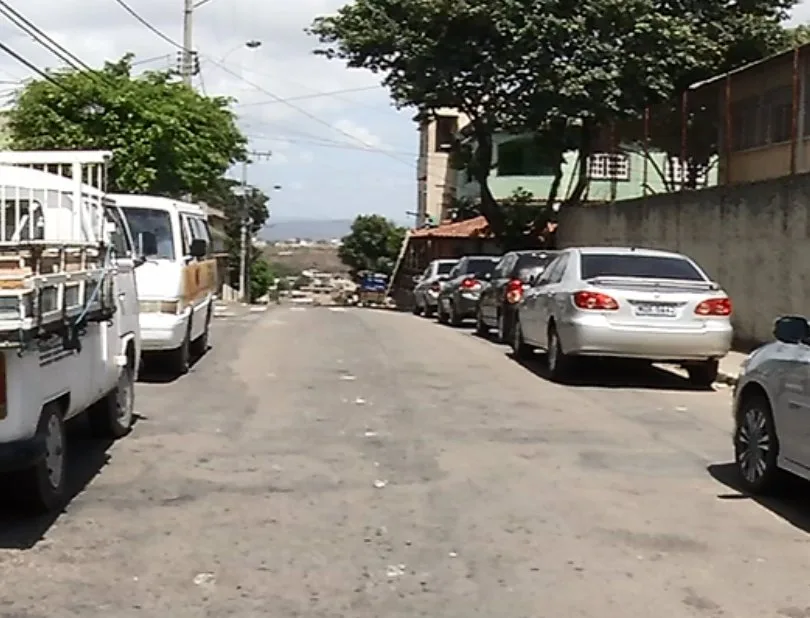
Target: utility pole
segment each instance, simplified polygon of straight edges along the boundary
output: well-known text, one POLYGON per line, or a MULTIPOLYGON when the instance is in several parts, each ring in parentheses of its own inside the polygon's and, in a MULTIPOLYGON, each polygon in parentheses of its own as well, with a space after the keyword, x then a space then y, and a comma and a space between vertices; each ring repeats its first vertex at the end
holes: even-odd
POLYGON ((192 27, 194 4, 194 0, 184 0, 183 37, 183 47, 181 63, 181 73, 184 83, 190 87, 192 86, 193 62, 193 48, 192 27))
POLYGON ((250 303, 249 280, 249 247, 250 249, 249 226, 250 220, 248 186, 247 180, 248 172, 248 165, 252 162, 250 157, 261 158, 268 158, 273 155, 271 151, 252 151, 247 153, 246 157, 242 164, 241 195, 242 195, 242 212, 240 232, 240 254, 239 277, 239 291, 243 303, 250 303))

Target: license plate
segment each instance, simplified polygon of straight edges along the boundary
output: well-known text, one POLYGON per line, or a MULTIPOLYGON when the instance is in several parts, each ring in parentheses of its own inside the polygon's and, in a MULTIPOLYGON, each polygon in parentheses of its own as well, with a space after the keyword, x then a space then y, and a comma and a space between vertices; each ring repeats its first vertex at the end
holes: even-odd
POLYGON ((636 315, 648 317, 676 317, 676 307, 672 305, 650 304, 642 304, 636 306, 635 311, 636 315))

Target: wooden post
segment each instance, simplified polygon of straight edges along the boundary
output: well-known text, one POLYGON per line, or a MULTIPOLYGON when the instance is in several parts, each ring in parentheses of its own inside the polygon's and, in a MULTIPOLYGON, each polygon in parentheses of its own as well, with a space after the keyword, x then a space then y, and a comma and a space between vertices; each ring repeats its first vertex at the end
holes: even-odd
POLYGON ((681 191, 685 190, 686 183, 688 175, 688 165, 687 161, 688 151, 688 89, 682 93, 681 100, 681 154, 680 158, 681 178, 681 191))
POLYGON ((733 138, 732 105, 731 101, 732 93, 732 79, 731 74, 727 74, 725 81, 724 112, 723 111, 724 131, 724 145, 725 157, 724 184, 731 184, 732 180, 732 175, 731 171, 733 147, 733 138))
POLYGON ((643 197, 647 197, 648 189, 649 163, 649 158, 650 154, 649 150, 650 134, 650 107, 648 106, 644 108, 643 129, 644 155, 643 164, 642 187, 642 193, 643 197))
POLYGON ((795 175, 797 170, 798 132, 798 117, 800 104, 799 91, 800 48, 797 44, 793 51, 792 98, 791 129, 790 168, 790 174, 795 175))

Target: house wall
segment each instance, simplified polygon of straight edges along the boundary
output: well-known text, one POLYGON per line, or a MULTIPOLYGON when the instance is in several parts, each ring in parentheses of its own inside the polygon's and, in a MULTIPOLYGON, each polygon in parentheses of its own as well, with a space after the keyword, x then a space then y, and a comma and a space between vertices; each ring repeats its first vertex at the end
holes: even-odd
MULTIPOLYGON (((789 175, 791 171, 791 144, 789 140, 743 149, 732 148, 730 155, 723 147, 720 154, 720 183, 727 184, 757 181, 789 175)), ((787 53, 733 74, 730 79, 731 108, 743 101, 755 97, 759 98, 760 111, 757 123, 768 122, 768 112, 763 109, 768 93, 777 88, 793 89, 793 53, 787 53)), ((810 135, 805 135, 810 129, 807 112, 810 95, 810 48, 803 48, 801 52, 798 70, 798 138, 796 150, 796 172, 801 173, 810 171, 810 135)), ((726 109, 725 98, 725 83, 712 85, 718 92, 719 118, 725 118, 726 109)), ((731 117, 733 135, 740 131, 737 112, 733 111, 731 117)), ((726 144, 724 133, 725 122, 721 122, 719 144, 726 144)))
POLYGON ((633 246, 674 250, 691 256, 728 292, 734 304, 733 324, 738 341, 747 344, 770 340, 773 321, 783 314, 810 314, 810 174, 739 185, 729 185, 618 202, 609 205, 572 207, 561 211, 557 239, 559 246, 606 245, 633 246))
MULTIPOLYGON (((654 152, 648 155, 655 165, 648 160, 645 173, 645 157, 644 153, 628 152, 629 160, 629 179, 616 181, 592 179, 589 186, 588 201, 609 201, 635 198, 643 195, 645 183, 648 188, 647 194, 665 193, 667 190, 660 173, 666 173, 666 154, 654 152), (661 172, 656 172, 656 165, 661 172)), ((517 188, 523 188, 541 199, 545 199, 549 194, 553 181, 553 175, 523 176, 499 176, 497 168, 498 154, 498 147, 515 137, 508 135, 495 136, 492 162, 493 170, 489 180, 489 185, 494 197, 498 200, 508 198, 517 188)), ((577 153, 573 151, 564 154, 563 177, 557 199, 564 199, 573 189, 576 184, 577 166, 577 153)), ((477 199, 481 193, 477 182, 468 178, 465 170, 457 173, 457 186, 456 195, 460 198, 477 199)), ((708 174, 709 187, 717 184, 717 165, 713 165, 708 174)))
MULTIPOLYGON (((435 119, 419 123, 419 156, 417 164, 417 227, 421 227, 429 215, 439 222, 445 218, 445 212, 455 192, 456 171, 450 168, 449 153, 437 151, 436 130, 437 123, 435 119)), ((458 127, 467 123, 466 117, 458 111, 450 109, 443 109, 436 111, 437 115, 458 117, 458 127)))

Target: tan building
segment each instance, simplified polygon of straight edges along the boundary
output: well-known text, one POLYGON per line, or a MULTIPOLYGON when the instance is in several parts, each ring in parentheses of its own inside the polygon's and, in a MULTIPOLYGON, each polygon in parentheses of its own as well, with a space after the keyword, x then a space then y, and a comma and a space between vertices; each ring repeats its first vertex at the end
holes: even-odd
POLYGON ((417 175, 418 185, 416 227, 422 227, 429 218, 438 224, 443 220, 455 194, 457 172, 450 167, 450 153, 455 136, 459 129, 467 123, 466 116, 455 110, 449 109, 440 109, 434 118, 419 120, 420 143, 417 175))
POLYGON ((694 85, 690 89, 688 96, 694 100, 707 95, 717 102, 719 136, 718 145, 719 163, 718 184, 732 184, 756 181, 810 171, 810 45, 806 45, 762 60, 694 85))

